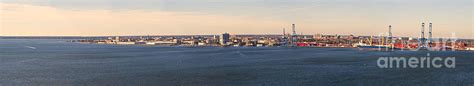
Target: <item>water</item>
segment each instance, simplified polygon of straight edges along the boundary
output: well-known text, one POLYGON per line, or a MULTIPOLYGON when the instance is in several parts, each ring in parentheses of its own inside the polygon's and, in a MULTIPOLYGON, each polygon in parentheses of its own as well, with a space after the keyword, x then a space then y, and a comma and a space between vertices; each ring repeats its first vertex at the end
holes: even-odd
POLYGON ((417 51, 395 51, 387 52, 368 50, 364 50, 349 48, 297 48, 275 47, 254 48, 250 47, 231 48, 213 47, 170 47, 148 46, 122 45, 109 45, 89 44, 71 43, 66 40, 0 39, 0 85, 114 85, 155 85, 168 86, 183 85, 187 86, 192 85, 220 86, 225 85, 268 85, 272 86, 277 85, 295 85, 299 86, 304 85, 312 86, 317 85, 474 85, 474 52, 468 51, 458 51, 454 52, 450 51, 439 52, 417 51), (431 56, 448 57, 456 57, 456 68, 452 69, 447 68, 433 69, 420 68, 412 69, 408 68, 402 69, 382 69, 377 67, 377 60, 379 57, 394 56, 401 56, 408 57, 415 56, 420 57, 425 56, 429 52, 431 56))

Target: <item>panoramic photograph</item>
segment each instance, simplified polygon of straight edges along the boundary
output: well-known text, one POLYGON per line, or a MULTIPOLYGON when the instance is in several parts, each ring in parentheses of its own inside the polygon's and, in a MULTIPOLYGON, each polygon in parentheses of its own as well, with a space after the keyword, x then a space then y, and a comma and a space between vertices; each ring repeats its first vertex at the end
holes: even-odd
POLYGON ((468 0, 0 0, 0 86, 421 86, 474 86, 474 0, 468 0))

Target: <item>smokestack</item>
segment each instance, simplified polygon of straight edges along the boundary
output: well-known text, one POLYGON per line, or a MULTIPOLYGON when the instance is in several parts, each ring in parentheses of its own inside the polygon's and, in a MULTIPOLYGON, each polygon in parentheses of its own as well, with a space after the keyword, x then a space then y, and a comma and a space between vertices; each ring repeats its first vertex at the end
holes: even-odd
POLYGON ((285 28, 283 28, 283 37, 286 33, 285 28))
POLYGON ((292 27, 293 35, 297 35, 296 31, 296 27, 295 24, 292 24, 292 27))
POLYGON ((425 35, 424 37, 425 34, 424 33, 425 29, 424 31, 425 25, 424 21, 423 23, 422 21, 421 35, 421 37, 418 44, 418 47, 426 47, 425 44, 426 40, 425 42, 425 35))
POLYGON ((430 21, 429 26, 429 41, 431 44, 432 36, 432 23, 430 21))
POLYGON ((422 22, 421 34, 421 38, 424 39, 425 38, 424 34, 425 35, 424 33, 425 29, 424 31, 425 25, 425 24, 426 23, 422 22))
POLYGON ((292 33, 290 45, 292 46, 296 46, 295 45, 298 39, 297 37, 298 33, 297 35, 295 28, 296 30, 296 28, 295 24, 292 24, 292 32, 294 33, 292 33))
POLYGON ((389 25, 389 43, 393 43, 392 29, 392 27, 393 26, 389 25))

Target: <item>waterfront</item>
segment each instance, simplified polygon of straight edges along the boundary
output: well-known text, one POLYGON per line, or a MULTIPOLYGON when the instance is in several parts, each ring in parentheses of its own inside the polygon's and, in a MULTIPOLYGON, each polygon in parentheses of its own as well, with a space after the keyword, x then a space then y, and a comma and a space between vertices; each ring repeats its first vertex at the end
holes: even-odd
POLYGON ((363 50, 356 48, 299 48, 277 47, 195 47, 161 46, 115 45, 84 44, 69 42, 62 40, 8 39, 0 39, 0 85, 11 85, 15 84, 36 85, 40 84, 49 85, 187 85, 300 85, 329 85, 333 84, 344 85, 384 85, 388 84, 397 85, 415 85, 419 84, 438 85, 470 85, 474 84, 474 52, 470 51, 448 51, 440 52, 418 51, 385 51, 363 50), (456 68, 452 69, 445 68, 437 69, 382 69, 377 67, 376 61, 379 57, 394 56, 425 56, 429 52, 432 56, 447 57, 456 57, 456 68))

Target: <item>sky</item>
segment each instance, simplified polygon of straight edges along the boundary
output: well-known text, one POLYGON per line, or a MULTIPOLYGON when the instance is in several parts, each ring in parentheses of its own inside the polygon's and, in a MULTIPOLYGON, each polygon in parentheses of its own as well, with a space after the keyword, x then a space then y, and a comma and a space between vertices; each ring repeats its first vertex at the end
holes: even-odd
POLYGON ((319 33, 324 34, 342 34, 365 35, 376 35, 388 33, 388 25, 393 25, 393 36, 409 36, 416 37, 420 35, 421 22, 433 22, 433 33, 434 37, 451 37, 453 33, 460 38, 474 38, 473 18, 474 12, 474 0, 0 0, 0 36, 103 36, 138 35, 178 35, 219 34, 227 32, 233 34, 281 34, 284 27, 288 33, 291 29, 291 24, 296 24, 298 34, 302 33, 306 35, 310 35, 319 33))

